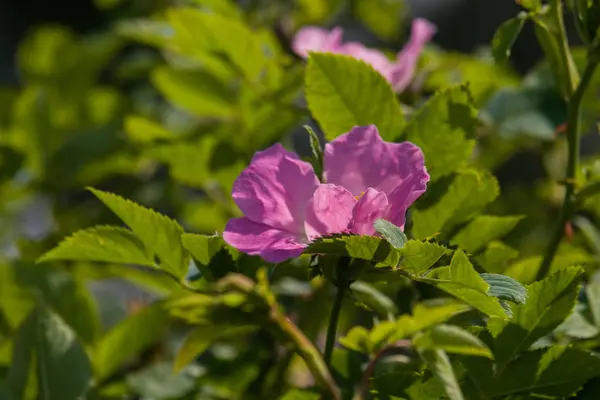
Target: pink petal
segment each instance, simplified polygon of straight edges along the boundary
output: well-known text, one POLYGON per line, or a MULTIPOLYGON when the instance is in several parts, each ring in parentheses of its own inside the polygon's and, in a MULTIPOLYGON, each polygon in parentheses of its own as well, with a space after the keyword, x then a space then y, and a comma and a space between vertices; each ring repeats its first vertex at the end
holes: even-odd
POLYGON ((392 63, 384 53, 374 49, 371 49, 358 42, 349 42, 341 46, 340 52, 344 54, 349 55, 355 58, 363 61, 369 64, 389 81, 392 77, 392 74, 394 70, 394 63, 392 63))
POLYGON ((296 33, 291 46, 293 51, 300 57, 307 58, 310 51, 321 52, 336 52, 337 48, 340 46, 343 32, 341 28, 337 27, 329 31, 322 28, 314 27, 306 27, 301 29, 296 33))
POLYGON ((304 217, 307 202, 311 199, 319 183, 311 165, 301 160, 293 153, 287 151, 279 143, 267 149, 256 153, 249 166, 242 172, 233 185, 232 197, 245 216, 252 221, 281 230, 285 230, 294 233, 304 233, 304 217))
POLYGON ((355 196, 359 195, 370 187, 383 192, 392 200, 394 191, 400 187, 414 187, 404 182, 419 182, 420 186, 410 190, 406 196, 406 203, 410 206, 420 195, 429 178, 425 167, 423 154, 417 146, 409 142, 395 143, 384 142, 379 135, 377 128, 373 125, 356 127, 349 132, 340 136, 325 146, 324 167, 326 182, 345 187, 355 196))
POLYGON ((322 184, 316 190, 313 197, 309 202, 307 206, 305 227, 309 240, 322 236, 347 231, 349 223, 352 217, 352 211, 357 201, 353 195, 343 187, 330 184, 322 184))
POLYGON ((255 222, 245 217, 232 219, 227 224, 223 233, 223 238, 225 242, 239 250, 250 255, 260 255, 265 261, 273 263, 278 263, 290 258, 298 257, 303 251, 306 245, 302 243, 302 239, 287 231, 275 229, 263 224, 255 222))
POLYGON ((372 188, 368 188, 364 195, 360 199, 354 208, 352 214, 352 220, 350 224, 350 231, 355 234, 362 235, 375 235, 376 231, 373 225, 376 219, 385 217, 388 206, 388 199, 385 193, 376 190, 372 188))
POLYGON ((412 80, 414 75, 419 57, 424 47, 433 37, 437 29, 432 23, 424 19, 415 19, 411 28, 411 36, 409 41, 398 55, 396 64, 391 74, 391 82, 393 87, 396 92, 401 92, 407 87, 412 80))

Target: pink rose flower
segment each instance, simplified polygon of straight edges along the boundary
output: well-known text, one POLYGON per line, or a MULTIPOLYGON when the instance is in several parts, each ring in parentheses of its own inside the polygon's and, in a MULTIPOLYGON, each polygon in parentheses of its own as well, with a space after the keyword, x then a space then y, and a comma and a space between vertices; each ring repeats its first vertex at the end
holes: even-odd
POLYGON ((229 220, 222 237, 228 244, 247 254, 260 256, 267 261, 275 263, 299 256, 313 239, 337 233, 344 233, 360 235, 376 235, 373 224, 376 219, 383 218, 403 228, 405 223, 406 211, 425 190, 429 177, 424 164, 424 158, 420 148, 409 142, 389 143, 382 140, 375 125, 356 127, 326 145, 324 155, 324 177, 327 183, 320 183, 311 165, 278 144, 255 154, 248 168, 244 170, 234 183, 232 194, 234 201, 243 213, 244 217, 229 220))
POLYGON ((369 64, 383 76, 392 86, 396 92, 401 92, 409 85, 413 78, 416 68, 418 58, 424 47, 432 38, 436 31, 436 26, 424 19, 415 19, 411 28, 411 36, 408 42, 398 55, 395 61, 391 60, 380 51, 368 48, 358 42, 342 42, 342 28, 336 27, 329 31, 316 27, 306 27, 301 29, 294 38, 292 45, 293 52, 306 59, 309 52, 325 52, 348 55, 361 60, 369 64))

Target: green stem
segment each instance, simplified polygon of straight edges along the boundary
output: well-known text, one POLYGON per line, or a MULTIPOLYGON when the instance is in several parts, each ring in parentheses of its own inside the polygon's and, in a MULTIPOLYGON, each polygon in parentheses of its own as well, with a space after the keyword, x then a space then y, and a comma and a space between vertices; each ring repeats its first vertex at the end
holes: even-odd
POLYGON ((329 323, 327 331, 326 341, 323 358, 324 358, 326 364, 330 366, 333 351, 335 344, 338 321, 341 309, 347 286, 345 282, 340 283, 338 278, 338 283, 336 296, 332 307, 331 314, 329 319, 329 323))
POLYGON ((564 234, 566 224, 572 216, 575 210, 575 203, 576 177, 579 166, 580 140, 581 105, 584 94, 592 78, 600 60, 594 54, 588 58, 586 66, 580 81, 576 89, 568 103, 567 118, 567 128, 566 133, 568 145, 568 158, 567 171, 565 183, 566 187, 564 199, 556 226, 546 250, 541 264, 536 276, 536 280, 544 279, 548 274, 553 260, 564 234))

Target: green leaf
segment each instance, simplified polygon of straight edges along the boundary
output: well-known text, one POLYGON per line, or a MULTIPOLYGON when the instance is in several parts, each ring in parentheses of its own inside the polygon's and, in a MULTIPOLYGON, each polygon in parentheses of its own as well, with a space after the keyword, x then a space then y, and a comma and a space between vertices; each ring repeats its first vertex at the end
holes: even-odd
POLYGON ((321 147, 320 141, 317 135, 312 128, 308 125, 304 125, 305 129, 309 135, 311 149, 313 157, 311 163, 316 174, 320 181, 323 181, 323 159, 324 161, 323 151, 321 147))
POLYGON ((78 342, 75 334, 59 316, 42 306, 38 306, 29 315, 19 330, 19 344, 15 346, 13 361, 7 379, 7 387, 17 399, 26 398, 24 394, 30 373, 35 371, 38 390, 43 399, 52 400, 77 400, 83 398, 92 381, 92 371, 90 363, 83 346, 78 342))
POLYGON ((499 371, 491 361, 482 358, 468 357, 461 361, 480 393, 479 398, 508 398, 514 395, 524 394, 529 397, 558 398, 570 398, 589 378, 600 376, 600 358, 582 349, 559 345, 555 345, 547 349, 526 352, 522 354, 499 371))
POLYGON ((383 219, 377 219, 374 224, 375 230, 391 244, 395 249, 399 249, 403 248, 408 239, 401 229, 390 222, 383 219))
POLYGON ((499 28, 496 31, 492 40, 492 53, 494 58, 497 63, 502 64, 506 63, 510 57, 511 50, 527 19, 527 14, 523 12, 501 24, 499 28))
POLYGON ((509 233, 520 222, 523 217, 519 216, 506 216, 478 215, 452 239, 452 243, 458 246, 468 252, 473 253, 477 252, 492 240, 499 239, 509 233))
POLYGON ((452 325, 441 324, 432 327, 424 333, 416 336, 413 340, 413 344, 419 351, 428 350, 442 350, 448 353, 486 357, 492 359, 494 358, 489 348, 478 338, 460 327, 452 325))
POLYGON ((407 9, 407 4, 402 0, 358 0, 354 2, 354 15, 371 31, 384 40, 388 40, 396 38, 400 32, 401 24, 405 16, 407 9))
POLYGON ((371 331, 359 326, 352 328, 347 335, 338 341, 347 348, 355 351, 370 354, 375 353, 387 344, 391 344, 401 339, 413 336, 419 332, 446 321, 460 313, 470 310, 470 306, 454 301, 449 301, 440 303, 419 303, 414 307, 413 315, 403 315, 395 321, 386 321, 375 326, 371 331))
POLYGON ((589 308, 593 318, 594 323, 596 327, 600 328, 600 280, 596 279, 588 283, 585 287, 585 291, 588 302, 589 308))
POLYGON ((408 240, 401 251, 402 259, 400 268, 413 274, 420 275, 432 266, 443 256, 447 249, 436 243, 416 241, 417 240, 408 240))
POLYGON ((474 148, 477 123, 477 111, 473 106, 470 98, 470 94, 466 86, 458 86, 439 91, 432 97, 412 116, 406 127, 406 139, 420 147, 424 154, 428 172, 433 180, 448 175, 466 165, 474 148))
POLYGON ((124 122, 124 130, 130 140, 135 143, 146 144, 161 140, 172 140, 178 137, 174 134, 166 129, 158 123, 151 120, 145 117, 137 115, 128 115, 124 122))
POLYGON ((401 108, 391 87, 384 77, 364 62, 348 56, 325 53, 311 53, 308 62, 305 80, 306 99, 312 114, 323 130, 327 139, 331 140, 348 131, 355 126, 376 125, 382 138, 391 141, 399 137, 404 126, 404 120, 401 108))
POLYGON ((542 5, 542 1, 540 0, 516 0, 517 4, 518 4, 527 9, 531 11, 538 11, 541 9, 542 5))
POLYGON ((412 207, 412 217, 413 223, 412 232, 416 239, 424 239, 441 232, 446 232, 456 225, 471 218, 483 207, 495 199, 499 193, 498 182, 492 174, 486 171, 469 170, 458 172, 448 184, 443 179, 431 185, 423 199, 417 203, 416 207, 412 207), (436 203, 430 204, 429 199, 436 199, 436 203))
POLYGON ((124 222, 145 245, 159 257, 161 267, 181 279, 187 274, 189 262, 189 255, 182 245, 181 238, 183 230, 178 223, 163 215, 114 194, 90 188, 93 193, 124 222))
POLYGON ((187 336, 176 357, 174 369, 176 373, 180 371, 215 342, 219 340, 226 339, 242 335, 246 335, 256 330, 257 326, 240 326, 218 325, 204 325, 196 328, 187 336))
POLYGON ((189 369, 181 371, 178 373, 173 373, 173 367, 171 361, 162 361, 151 365, 150 367, 140 371, 136 371, 127 375, 126 380, 127 384, 136 394, 140 394, 144 398, 150 398, 158 400, 163 400, 181 398, 193 391, 197 383, 197 372, 189 369))
POLYGON ((398 263, 400 259, 400 253, 396 250, 385 240, 378 237, 366 236, 343 236, 323 237, 315 240, 305 249, 304 254, 321 254, 342 256, 377 262, 387 266, 395 267, 398 263))
POLYGON ((214 281, 214 277, 208 266, 213 258, 225 245, 225 243, 221 236, 216 235, 212 236, 184 233, 182 237, 183 246, 191 253, 192 257, 200 263, 199 267, 203 277, 208 281, 214 281))
POLYGON ((172 40, 178 52, 201 62, 210 73, 223 74, 219 69, 229 69, 237 72, 250 82, 257 83, 261 78, 270 79, 281 74, 273 69, 275 60, 274 54, 268 54, 274 49, 263 41, 260 34, 250 29, 241 19, 231 18, 211 12, 204 12, 194 8, 184 7, 170 8, 167 12, 167 19, 175 30, 175 36, 172 40), (199 38, 204 38, 200 42, 199 38))
POLYGON ((209 117, 228 118, 234 115, 235 94, 221 82, 206 72, 192 69, 177 69, 165 66, 160 66, 151 73, 151 80, 154 85, 169 102, 195 116, 202 117, 209 117))
POLYGON ((441 381, 450 400, 465 400, 461 390, 453 369, 449 358, 443 350, 437 349, 435 350, 426 350, 421 352, 420 355, 429 367, 434 375, 441 381))
POLYGON ((453 257, 450 266, 435 269, 426 276, 426 282, 458 298, 487 315, 501 319, 506 318, 506 312, 499 302, 497 298, 493 297, 488 293, 490 286, 475 270, 463 251, 457 250, 453 257))
POLYGON ((511 305, 513 316, 509 321, 494 319, 489 321, 488 328, 495 338, 493 350, 497 361, 501 363, 507 363, 520 352, 528 349, 535 341, 551 332, 564 321, 571 312, 573 308, 578 294, 579 286, 578 278, 582 269, 576 266, 556 272, 543 280, 527 286, 529 297, 525 304, 511 305))
POLYGON ((478 264, 489 273, 503 273, 508 266, 510 261, 514 260, 518 256, 519 252, 499 241, 493 241, 488 244, 483 253, 475 257, 478 264))
POLYGON ((516 303, 525 303, 527 296, 527 289, 517 281, 507 276, 496 274, 483 273, 479 275, 490 285, 488 292, 489 295, 497 297, 502 300, 507 300, 516 303))
POLYGON ((155 266, 153 256, 139 239, 130 231, 123 228, 111 226, 97 226, 89 229, 79 231, 64 240, 57 246, 39 258, 36 262, 43 262, 59 260, 92 261, 99 262, 148 266, 155 266))
POLYGON ((322 396, 318 393, 307 390, 291 389, 284 394, 279 400, 319 400, 322 396))
POLYGON ((593 325, 578 311, 575 311, 552 332, 556 335, 563 334, 573 338, 582 339, 590 339, 599 335, 600 331, 597 327, 593 325))
POLYGON ((394 302, 387 296, 372 285, 361 281, 356 281, 350 285, 351 292, 357 300, 365 305, 370 309, 378 313, 382 318, 387 318, 396 314, 398 310, 394 302))
POLYGON ((142 310, 122 321, 106 333, 97 344, 94 355, 94 362, 97 378, 102 379, 108 377, 122 365, 148 348, 162 338, 166 330, 170 316, 162 303, 157 303, 142 310))

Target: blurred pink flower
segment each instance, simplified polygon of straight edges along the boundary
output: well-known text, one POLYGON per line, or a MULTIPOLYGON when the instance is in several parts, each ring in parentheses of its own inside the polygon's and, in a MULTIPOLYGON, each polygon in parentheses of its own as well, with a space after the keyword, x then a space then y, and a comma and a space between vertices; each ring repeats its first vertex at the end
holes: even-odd
POLYGON ((269 262, 280 262, 300 255, 310 242, 319 237, 341 232, 360 235, 375 235, 373 224, 377 218, 384 218, 403 228, 406 211, 425 190, 429 177, 424 164, 424 158, 420 148, 409 142, 389 143, 382 140, 375 125, 356 127, 326 145, 324 155, 324 176, 327 183, 321 184, 314 173, 312 166, 278 144, 255 154, 250 164, 235 181, 232 193, 233 198, 245 217, 230 219, 222 236, 226 242, 241 251, 251 255, 259 255, 269 262))
POLYGON ((436 31, 436 26, 424 19, 415 19, 411 28, 411 37, 403 49, 399 52, 395 61, 390 60, 385 54, 380 51, 368 48, 358 42, 342 42, 342 28, 336 27, 329 31, 316 27, 306 27, 301 29, 294 38, 292 45, 293 52, 306 59, 309 52, 325 52, 348 55, 361 60, 369 64, 390 82, 395 92, 401 92, 410 84, 415 72, 418 58, 424 47, 432 38, 436 31))

